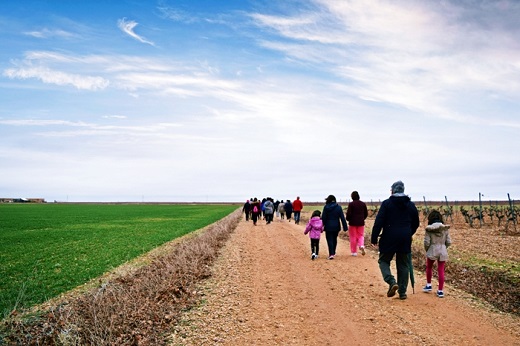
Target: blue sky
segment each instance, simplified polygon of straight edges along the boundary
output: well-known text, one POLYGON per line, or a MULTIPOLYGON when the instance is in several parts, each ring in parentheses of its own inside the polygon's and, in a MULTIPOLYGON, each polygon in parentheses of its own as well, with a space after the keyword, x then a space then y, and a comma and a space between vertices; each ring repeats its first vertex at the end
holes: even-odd
POLYGON ((387 198, 392 182, 402 180, 408 193, 414 200, 477 200, 480 191, 486 200, 520 198, 520 23, 520 1, 379 1, 320 0, 304 1, 4 1, 0 10, 0 197, 42 197, 49 201, 243 201, 251 196, 293 199, 298 195, 305 201, 322 201, 329 193, 346 202, 352 190, 357 190, 365 201, 387 198))

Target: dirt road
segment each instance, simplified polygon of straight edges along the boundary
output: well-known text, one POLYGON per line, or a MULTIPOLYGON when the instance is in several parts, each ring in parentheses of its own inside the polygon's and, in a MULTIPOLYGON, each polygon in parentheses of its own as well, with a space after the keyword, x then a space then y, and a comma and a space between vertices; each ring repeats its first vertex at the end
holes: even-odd
MULTIPOLYGON (((215 267, 213 277, 200 288, 205 297, 200 305, 185 314, 181 323, 171 336, 171 345, 436 345, 520 345, 520 322, 517 317, 493 312, 471 297, 446 285, 444 299, 437 298, 433 293, 423 293, 421 288, 425 281, 423 273, 416 273, 415 295, 409 287, 407 300, 386 297, 387 286, 382 279, 377 262, 377 253, 369 248, 365 256, 351 257, 347 240, 340 240, 335 260, 327 260, 327 248, 325 238, 321 240, 320 257, 313 262, 310 258, 310 244, 308 236, 303 235, 304 225, 276 220, 267 226, 262 220, 255 227, 252 222, 242 221, 231 237, 215 267)), ((365 229, 367 235, 372 227, 370 221, 365 229)))

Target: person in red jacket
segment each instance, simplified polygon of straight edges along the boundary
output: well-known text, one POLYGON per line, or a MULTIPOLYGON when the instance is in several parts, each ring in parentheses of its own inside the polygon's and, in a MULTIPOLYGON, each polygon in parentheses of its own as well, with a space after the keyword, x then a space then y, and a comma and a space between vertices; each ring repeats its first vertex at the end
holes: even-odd
POLYGON ((364 232, 365 220, 368 216, 368 212, 366 204, 360 200, 359 194, 356 190, 351 193, 352 202, 349 203, 348 208, 346 214, 346 219, 349 224, 349 232, 350 248, 352 256, 357 256, 357 250, 358 246, 362 255, 365 255, 364 236, 364 232))
POLYGON ((299 195, 293 202, 292 204, 294 216, 295 223, 298 224, 299 224, 300 219, 300 215, 303 208, 303 204, 301 201, 299 195))

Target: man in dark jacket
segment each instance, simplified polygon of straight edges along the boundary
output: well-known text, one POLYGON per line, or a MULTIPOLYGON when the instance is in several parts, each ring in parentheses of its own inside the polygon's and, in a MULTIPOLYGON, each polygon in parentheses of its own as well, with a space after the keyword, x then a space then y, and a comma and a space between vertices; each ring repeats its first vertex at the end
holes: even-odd
POLYGON ((287 219, 290 222, 292 215, 293 210, 292 208, 292 204, 290 200, 287 200, 284 206, 287 219))
POLYGON ((249 220, 251 209, 251 205, 250 200, 247 200, 243 206, 242 212, 246 215, 245 216, 246 221, 250 221, 249 220))
POLYGON ((392 195, 382 203, 378 213, 372 230, 371 239, 371 244, 375 247, 379 247, 379 258, 378 262, 384 281, 389 285, 389 289, 387 293, 387 297, 393 297, 397 290, 401 299, 406 299, 406 294, 409 278, 408 255, 411 251, 412 236, 416 231, 419 226, 419 218, 416 206, 404 192, 404 184, 400 181, 396 181, 391 188, 392 195), (396 258, 397 282, 391 272, 390 264, 395 254, 396 258))
POLYGON ((336 199, 334 195, 329 195, 326 199, 326 204, 323 209, 322 216, 321 216, 323 224, 328 247, 329 255, 328 259, 330 260, 334 259, 336 254, 337 240, 340 231, 342 227, 345 232, 348 231, 348 226, 341 206, 337 204, 336 199))

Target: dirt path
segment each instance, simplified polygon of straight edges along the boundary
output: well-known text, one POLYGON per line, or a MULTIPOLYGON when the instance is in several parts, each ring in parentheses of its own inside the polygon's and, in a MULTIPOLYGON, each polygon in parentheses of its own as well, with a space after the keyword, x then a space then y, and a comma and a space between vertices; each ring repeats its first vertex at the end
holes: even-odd
MULTIPOLYGON (((309 237, 303 235, 304 225, 277 220, 268 226, 261 220, 256 227, 250 222, 242 221, 227 244, 215 268, 213 277, 200 288, 205 297, 199 306, 187 312, 171 337, 172 345, 430 345, 520 345, 520 320, 516 317, 491 312, 461 292, 455 290, 449 286, 445 287, 446 297, 442 299, 420 291, 425 279, 421 273, 416 273, 415 295, 409 286, 407 301, 386 297, 387 287, 381 277, 377 262, 377 253, 369 249, 366 256, 351 257, 347 240, 339 240, 336 260, 327 260, 326 240, 322 237, 319 260, 311 261, 309 237)), ((370 222, 366 229, 367 235, 371 227, 370 222)))

